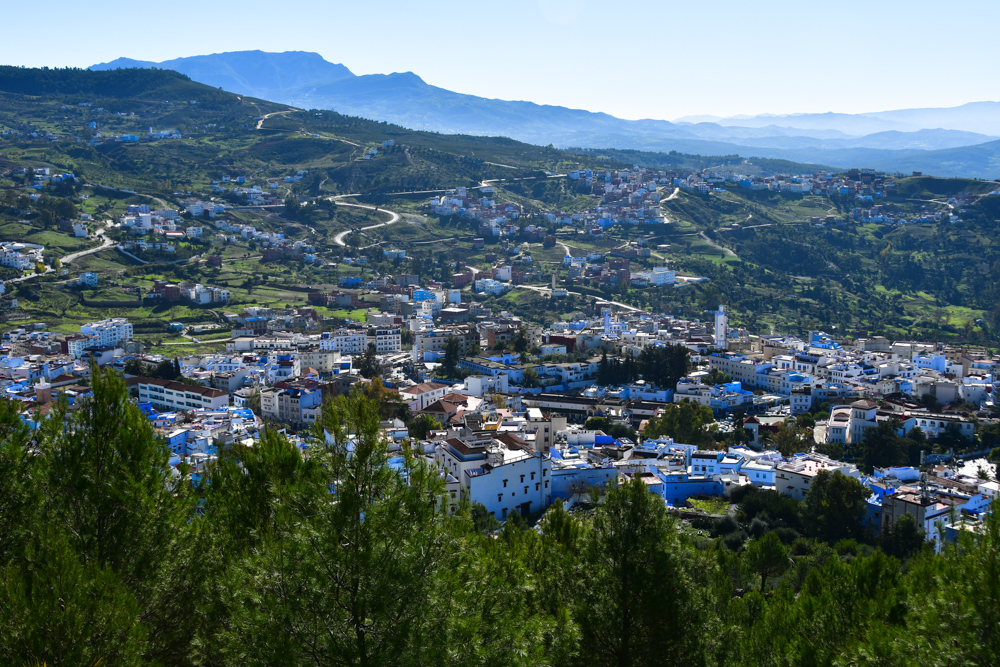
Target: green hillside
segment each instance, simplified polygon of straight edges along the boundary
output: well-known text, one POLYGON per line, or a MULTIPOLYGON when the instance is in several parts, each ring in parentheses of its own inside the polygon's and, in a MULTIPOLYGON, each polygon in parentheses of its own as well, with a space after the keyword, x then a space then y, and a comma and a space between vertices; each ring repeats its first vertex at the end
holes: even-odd
POLYGON ((603 149, 573 148, 569 150, 592 159, 606 160, 655 169, 678 170, 696 170, 710 168, 728 168, 750 176, 767 176, 780 173, 815 173, 821 171, 833 172, 838 170, 832 167, 816 164, 802 163, 772 158, 744 158, 737 154, 727 155, 701 155, 685 153, 676 151, 662 152, 607 148, 603 149))
POLYGON ((940 178, 924 176, 899 179, 897 183, 897 195, 905 197, 920 197, 951 196, 962 193, 976 195, 981 195, 995 190, 998 186, 997 182, 974 179, 952 178, 940 178))
MULTIPOLYGON (((310 289, 333 289, 342 276, 411 270, 448 283, 457 262, 488 270, 486 255, 501 249, 492 237, 485 248, 474 248, 475 220, 428 216, 427 195, 490 181, 498 204, 517 204, 527 215, 554 210, 573 212, 596 206, 600 197, 561 175, 576 168, 619 169, 639 165, 685 175, 695 168, 722 167, 753 175, 818 170, 820 166, 765 160, 624 151, 566 151, 499 138, 422 132, 327 111, 293 109, 208 88, 172 72, 153 70, 82 71, 4 69, 0 78, 0 239, 44 243, 55 258, 96 244, 74 239, 59 220, 86 212, 98 220, 114 220, 130 203, 176 208, 188 197, 239 205, 228 176, 292 201, 288 206, 226 212, 221 218, 313 244, 319 261, 286 260, 265 264, 255 243, 223 236, 179 240, 172 255, 148 253, 142 265, 109 248, 73 262, 68 277, 92 269, 108 284, 95 291, 67 289, 53 273, 18 285, 13 291, 27 317, 70 331, 82 320, 118 314, 146 324, 140 336, 156 348, 171 340, 163 321, 206 322, 216 318, 212 311, 184 306, 118 306, 126 286, 150 287, 154 278, 198 281, 231 290, 234 310, 252 304, 301 305, 310 289), (75 173, 78 179, 34 190, 21 168, 44 168, 75 173), (385 212, 334 204, 336 194, 403 214, 400 224, 373 228, 388 219, 385 212), (385 260, 381 249, 392 246, 408 250, 406 262, 385 260), (368 256, 367 270, 343 263, 344 256, 368 256), (182 138, 157 139, 149 131, 178 130, 182 138), (222 255, 223 266, 208 267, 205 256, 222 255), (129 133, 135 141, 108 140, 129 133)), ((540 225, 563 245, 543 248, 536 240, 525 250, 542 281, 567 279, 563 252, 607 252, 647 235, 651 256, 632 260, 633 272, 666 264, 685 274, 709 278, 680 289, 582 286, 565 302, 529 297, 519 290, 496 300, 498 305, 540 322, 562 317, 600 297, 697 318, 720 303, 729 303, 733 321, 755 333, 825 329, 844 335, 884 334, 928 339, 997 342, 1000 325, 1000 249, 996 244, 1000 202, 988 195, 997 185, 987 181, 914 177, 896 180, 897 195, 881 205, 896 216, 941 212, 942 221, 895 225, 859 225, 848 218, 858 201, 813 195, 793 196, 735 188, 704 195, 682 190, 661 204, 669 224, 643 229, 612 227, 600 238, 535 217, 524 221, 540 225), (959 210, 948 207, 947 198, 960 193, 973 197, 959 210), (837 220, 815 227, 810 218, 837 220)), ((109 234, 124 241, 124 231, 109 234)))
POLYGON ((187 76, 168 70, 128 69, 111 72, 98 72, 73 68, 61 69, 43 68, 39 69, 8 66, 0 66, 0 91, 30 96, 56 95, 61 96, 87 95, 103 98, 130 98, 142 95, 181 95, 188 93, 196 95, 212 89, 193 82, 187 76))

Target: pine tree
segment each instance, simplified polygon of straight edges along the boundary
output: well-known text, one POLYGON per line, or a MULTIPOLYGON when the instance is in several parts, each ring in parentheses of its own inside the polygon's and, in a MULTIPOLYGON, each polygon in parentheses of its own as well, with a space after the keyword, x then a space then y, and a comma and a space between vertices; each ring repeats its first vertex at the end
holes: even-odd
POLYGON ((317 459, 324 478, 311 486, 313 497, 298 510, 296 531, 270 540, 250 562, 246 575, 234 588, 236 615, 228 638, 232 661, 241 664, 343 664, 372 665, 413 663, 431 638, 419 632, 424 618, 433 617, 433 586, 445 553, 445 540, 437 517, 442 504, 438 475, 405 450, 401 469, 389 464, 388 445, 380 429, 381 408, 358 392, 325 405, 315 432, 326 445, 309 454, 317 459))
POLYGON ((673 522, 668 516, 662 498, 650 493, 645 483, 637 476, 625 485, 610 490, 595 516, 585 549, 586 569, 583 597, 575 615, 582 631, 581 652, 591 665, 696 665, 701 659, 701 638, 698 631, 706 610, 696 592, 700 588, 691 581, 700 577, 696 555, 680 545, 673 522))

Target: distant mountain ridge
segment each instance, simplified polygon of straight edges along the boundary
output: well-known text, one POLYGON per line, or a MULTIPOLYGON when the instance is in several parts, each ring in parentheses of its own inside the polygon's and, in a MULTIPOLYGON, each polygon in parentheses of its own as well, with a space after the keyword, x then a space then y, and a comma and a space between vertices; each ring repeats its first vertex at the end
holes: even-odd
POLYGON ((340 64, 329 63, 318 54, 309 52, 268 53, 261 51, 243 51, 181 58, 160 62, 142 61, 124 58, 91 66, 90 70, 108 70, 134 67, 170 69, 180 72, 201 83, 239 94, 290 104, 285 98, 287 92, 322 83, 326 83, 355 76, 348 68, 340 64))
POLYGON ((696 117, 676 122, 651 119, 628 121, 608 114, 528 102, 491 99, 460 93, 431 85, 412 72, 356 76, 343 65, 328 62, 316 53, 244 51, 183 58, 156 63, 123 58, 91 67, 98 70, 134 67, 171 68, 203 83, 230 91, 305 108, 321 108, 418 129, 444 133, 502 136, 541 145, 674 151, 706 155, 733 154, 827 164, 838 167, 867 166, 891 170, 898 164, 910 164, 927 158, 920 170, 941 175, 988 177, 1000 176, 1000 159, 986 158, 990 148, 1000 136, 1000 103, 986 102, 948 109, 914 109, 862 114, 818 114, 768 115, 733 118, 696 117), (969 152, 968 159, 961 159, 961 151, 976 145, 987 148, 969 152), (938 151, 951 151, 949 162, 938 162, 938 151), (969 130, 971 126, 990 129, 991 134, 969 130))
POLYGON ((859 135, 885 131, 911 132, 923 129, 936 128, 996 136, 1000 136, 1000 102, 984 101, 969 103, 954 107, 905 109, 854 114, 828 112, 817 113, 741 115, 726 117, 703 115, 682 117, 674 121, 680 124, 701 123, 712 123, 729 127, 752 127, 781 126, 805 130, 830 129, 854 135, 859 135))

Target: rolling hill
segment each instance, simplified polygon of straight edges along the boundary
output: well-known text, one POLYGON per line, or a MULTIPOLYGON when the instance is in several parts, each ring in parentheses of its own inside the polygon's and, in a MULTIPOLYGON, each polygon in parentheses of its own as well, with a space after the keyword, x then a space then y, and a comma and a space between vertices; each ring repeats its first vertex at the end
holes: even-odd
POLYGON ((996 177, 995 141, 1000 132, 1000 115, 991 102, 948 109, 907 110, 860 115, 840 114, 804 114, 723 119, 691 118, 697 122, 673 122, 651 119, 628 121, 606 114, 529 102, 492 99, 464 94, 431 85, 412 72, 355 76, 345 66, 327 62, 317 54, 299 52, 273 53, 250 51, 191 57, 155 63, 122 59, 93 66, 96 71, 135 66, 172 68, 206 84, 304 108, 333 109, 343 114, 379 120, 411 128, 445 133, 511 137, 517 140, 544 145, 672 151, 704 155, 734 154, 847 167, 862 165, 893 171, 913 164, 915 169, 942 175, 996 177), (962 124, 957 118, 993 134, 947 124, 962 124), (989 120, 992 112, 998 120, 994 125, 989 120))

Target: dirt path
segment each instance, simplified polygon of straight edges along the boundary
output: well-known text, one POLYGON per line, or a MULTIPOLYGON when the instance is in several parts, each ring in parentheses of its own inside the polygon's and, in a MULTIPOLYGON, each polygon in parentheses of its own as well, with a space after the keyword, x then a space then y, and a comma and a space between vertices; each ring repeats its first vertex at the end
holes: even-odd
POLYGON ((714 248, 723 252, 727 256, 736 257, 736 253, 731 250, 718 244, 710 239, 703 230, 698 234, 707 243, 714 248))
POLYGON ((265 115, 258 121, 255 130, 261 130, 263 125, 264 121, 273 116, 286 114, 295 112, 299 110, 293 109, 288 109, 288 110, 270 113, 265 115))

